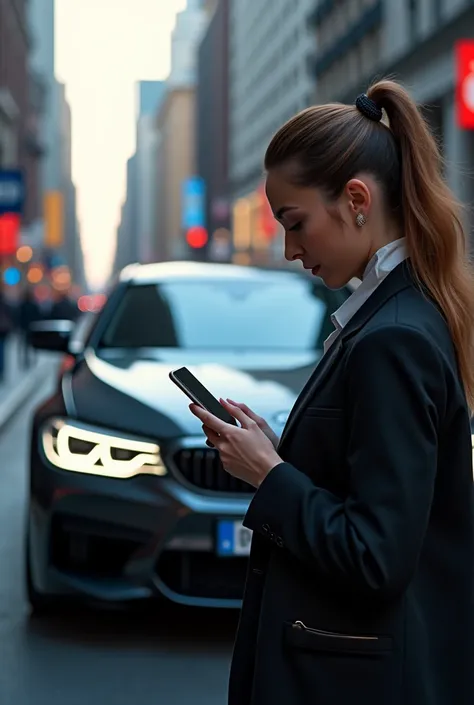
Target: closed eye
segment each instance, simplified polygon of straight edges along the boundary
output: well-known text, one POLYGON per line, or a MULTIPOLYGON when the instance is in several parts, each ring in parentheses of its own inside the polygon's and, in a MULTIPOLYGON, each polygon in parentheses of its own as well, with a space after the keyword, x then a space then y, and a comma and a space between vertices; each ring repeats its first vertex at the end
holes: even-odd
POLYGON ((287 230, 290 231, 300 231, 302 228, 302 221, 301 221, 297 223, 287 230))

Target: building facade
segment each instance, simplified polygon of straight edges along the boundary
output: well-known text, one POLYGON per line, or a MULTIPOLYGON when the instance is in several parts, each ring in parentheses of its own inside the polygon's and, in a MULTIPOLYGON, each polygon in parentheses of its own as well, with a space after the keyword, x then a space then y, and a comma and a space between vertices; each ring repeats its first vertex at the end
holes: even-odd
POLYGON ((196 107, 197 55, 199 46, 209 20, 209 13, 203 0, 187 0, 186 8, 177 15, 171 43, 171 69, 166 84, 166 95, 156 115, 155 123, 156 133, 156 152, 155 187, 156 199, 155 222, 155 251, 157 260, 187 259, 190 254, 183 225, 183 188, 187 181, 196 176, 197 163, 196 156, 196 107))
POLYGON ((228 177, 229 159, 229 84, 228 80, 229 26, 229 0, 220 0, 212 15, 198 52, 197 71, 198 82, 196 112, 196 139, 197 171, 205 184, 205 221, 209 236, 209 245, 207 255, 214 259, 228 259, 230 255, 230 206, 228 177))
POLYGON ((128 164, 126 195, 117 232, 116 271, 131 262, 144 262, 187 258, 187 248, 182 226, 182 198, 183 184, 196 174, 195 124, 196 102, 196 55, 208 18, 208 9, 201 0, 188 0, 185 10, 177 14, 171 42, 171 71, 166 81, 144 81, 137 84, 137 151, 128 164))
POLYGON ((395 3, 390 0, 347 0, 337 3, 330 0, 320 0, 314 3, 311 21, 315 41, 312 65, 317 87, 315 94, 317 102, 335 100, 350 103, 373 79, 391 75, 405 84, 419 104, 424 107, 425 114, 440 142, 446 162, 445 170, 446 178, 456 194, 468 207, 466 211, 467 223, 472 232, 474 225, 471 208, 474 203, 474 180, 470 175, 474 168, 474 131, 459 129, 456 120, 456 80, 455 47, 457 40, 474 37, 474 6, 471 0, 399 0, 395 3))
MULTIPOLYGON (((315 53, 311 61, 312 70, 316 79, 316 98, 318 103, 328 102, 334 99, 334 95, 339 90, 347 90, 352 86, 356 86, 372 72, 376 72, 380 66, 384 36, 386 27, 384 0, 346 0, 336 3, 331 0, 320 0, 313 3, 313 10, 309 18, 310 24, 314 29, 315 53)), ((399 10, 400 3, 395 3, 395 7, 399 10)))
POLYGON ((155 231, 155 240, 158 260, 186 259, 189 254, 182 225, 182 191, 184 182, 196 173, 195 144, 196 87, 169 89, 156 122, 160 143, 157 158, 159 176, 155 184, 157 205, 155 231))
POLYGON ((167 84, 170 89, 187 87, 196 85, 196 53, 208 21, 208 14, 202 0, 187 0, 186 9, 176 15, 176 21, 171 40, 171 69, 167 84))
POLYGON ((113 270, 115 274, 126 266, 132 263, 138 262, 138 243, 134 235, 137 216, 137 199, 136 186, 137 182, 136 173, 137 157, 136 154, 127 160, 126 171, 126 196, 121 208, 120 221, 117 232, 116 249, 113 270))
POLYGON ((23 225, 27 226, 38 217, 39 201, 39 193, 38 172, 42 151, 38 135, 36 119, 42 108, 42 86, 37 77, 30 72, 29 55, 31 48, 31 40, 26 3, 12 0, 0 0, 0 168, 21 168, 24 174, 26 189, 26 198, 23 225))
POLYGON ((83 285, 84 281, 84 269, 83 256, 80 238, 80 231, 77 212, 77 198, 76 189, 72 176, 72 118, 71 109, 66 96, 66 86, 57 81, 56 92, 58 103, 59 152, 60 174, 59 190, 62 195, 63 209, 63 241, 60 248, 63 261, 68 265, 74 282, 83 285))
POLYGON ((60 117, 60 102, 58 98, 58 88, 55 76, 55 58, 54 25, 55 21, 54 0, 29 0, 27 4, 32 37, 30 64, 35 73, 41 77, 45 90, 44 107, 39 124, 41 139, 45 152, 41 168, 41 185, 44 193, 58 191, 61 180, 61 150, 58 137, 60 117))
MULTIPOLYGON (((58 81, 55 74, 55 0, 29 0, 25 4, 28 8, 28 16, 32 38, 30 60, 31 71, 40 78, 43 88, 43 109, 38 120, 38 128, 44 153, 41 163, 40 180, 40 199, 41 209, 39 221, 31 231, 31 243, 37 245, 37 234, 41 234, 41 246, 45 249, 45 262, 60 262, 69 266, 74 282, 82 285, 84 281, 84 269, 78 217, 76 188, 73 182, 71 157, 72 123, 71 109, 66 96, 66 86, 58 81)), ((25 239, 30 239, 28 232, 25 239)))
POLYGON ((154 261, 156 255, 154 231, 156 204, 155 200, 157 133, 155 122, 155 116, 164 100, 167 84, 163 81, 139 81, 136 87, 136 111, 137 115, 136 132, 136 177, 135 192, 137 196, 137 216, 134 236, 137 240, 137 258, 139 262, 146 263, 154 261))
POLYGON ((229 91, 230 132, 229 137, 229 185, 232 202, 235 260, 244 262, 250 260, 262 263, 273 260, 281 250, 281 232, 268 230, 267 205, 261 191, 265 148, 276 130, 295 113, 312 103, 314 99, 314 77, 310 69, 309 60, 314 53, 314 38, 307 19, 314 8, 314 0, 303 0, 293 3, 289 13, 287 3, 264 0, 230 0, 229 91))

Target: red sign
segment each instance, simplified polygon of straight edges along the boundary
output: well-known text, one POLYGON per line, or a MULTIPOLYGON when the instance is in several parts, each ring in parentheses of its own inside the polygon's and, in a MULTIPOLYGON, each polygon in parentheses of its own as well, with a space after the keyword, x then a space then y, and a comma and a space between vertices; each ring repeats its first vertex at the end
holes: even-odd
POLYGON ((465 129, 474 129, 474 40, 461 40, 456 43, 456 114, 458 127, 465 129))
POLYGON ((15 213, 6 213, 1 215, 0 216, 0 256, 13 255, 16 251, 18 246, 20 227, 20 216, 15 213))

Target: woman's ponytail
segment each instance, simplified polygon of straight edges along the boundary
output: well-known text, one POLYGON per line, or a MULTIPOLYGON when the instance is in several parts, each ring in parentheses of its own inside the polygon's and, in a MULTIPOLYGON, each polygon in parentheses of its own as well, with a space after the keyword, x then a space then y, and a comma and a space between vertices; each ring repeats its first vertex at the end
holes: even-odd
POLYGON ((468 256, 469 244, 463 227, 461 207, 442 178, 442 162, 436 142, 418 108, 406 90, 396 82, 384 80, 372 85, 367 95, 385 110, 391 130, 400 148, 402 175, 402 191, 401 212, 411 263, 416 276, 425 285, 445 316, 455 345, 461 375, 469 405, 474 409, 474 278, 468 256))

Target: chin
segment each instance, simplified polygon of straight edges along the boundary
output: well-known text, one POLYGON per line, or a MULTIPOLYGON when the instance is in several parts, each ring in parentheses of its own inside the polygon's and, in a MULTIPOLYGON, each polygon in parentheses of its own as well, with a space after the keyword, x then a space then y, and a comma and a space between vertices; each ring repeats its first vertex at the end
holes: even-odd
POLYGON ((343 288, 348 285, 348 280, 344 277, 333 275, 329 275, 331 274, 326 275, 323 273, 318 273, 318 277, 322 279, 326 287, 332 290, 338 290, 343 288))

